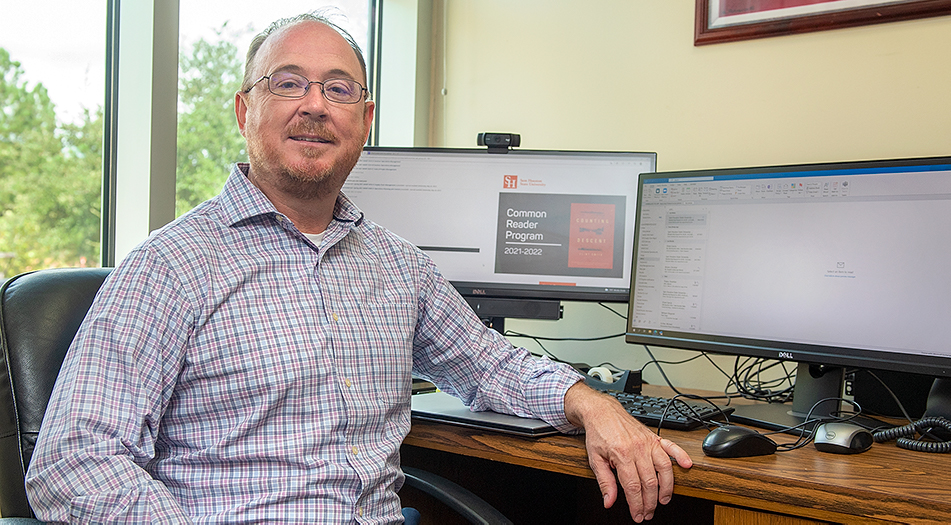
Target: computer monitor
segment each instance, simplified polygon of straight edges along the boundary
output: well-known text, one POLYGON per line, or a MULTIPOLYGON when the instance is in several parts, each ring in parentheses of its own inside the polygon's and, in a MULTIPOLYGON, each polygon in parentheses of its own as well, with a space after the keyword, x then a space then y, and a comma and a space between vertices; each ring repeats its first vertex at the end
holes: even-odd
POLYGON ((627 302, 629 292, 633 229, 638 174, 656 170, 656 153, 513 150, 506 153, 491 153, 485 149, 414 148, 367 147, 342 190, 364 212, 366 217, 401 236, 425 251, 484 321, 500 330, 504 317, 559 319, 562 300, 627 302))
MULTIPOLYGON (((626 342, 798 362, 793 407, 780 404, 739 407, 731 418, 776 430, 797 424, 817 401, 842 396, 843 367, 910 372, 943 378, 951 376, 951 157, 652 173, 640 175, 634 241, 634 261, 626 342)), ((829 415, 839 410, 838 403, 822 403, 812 415, 829 415)), ((939 380, 931 395, 939 393, 939 380)))

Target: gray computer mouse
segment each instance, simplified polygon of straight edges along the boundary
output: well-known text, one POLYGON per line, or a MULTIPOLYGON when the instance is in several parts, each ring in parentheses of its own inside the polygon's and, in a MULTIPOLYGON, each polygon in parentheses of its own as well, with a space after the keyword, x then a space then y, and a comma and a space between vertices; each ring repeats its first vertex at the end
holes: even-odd
POLYGON ((752 429, 736 425, 727 424, 710 431, 703 441, 702 450, 707 456, 727 458, 744 457, 773 454, 777 450, 777 445, 772 439, 752 429))
POLYGON ((814 444, 817 450, 827 452, 842 454, 853 454, 867 451, 873 445, 873 438, 871 432, 856 424, 845 422, 831 422, 820 424, 816 430, 814 440, 814 444))

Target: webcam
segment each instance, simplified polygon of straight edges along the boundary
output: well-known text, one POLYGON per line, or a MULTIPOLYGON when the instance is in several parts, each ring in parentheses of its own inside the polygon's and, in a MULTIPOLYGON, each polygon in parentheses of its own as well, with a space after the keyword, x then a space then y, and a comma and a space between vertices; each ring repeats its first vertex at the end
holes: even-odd
POLYGON ((494 133, 487 132, 483 133, 479 133, 477 139, 478 146, 487 146, 489 151, 495 153, 506 153, 512 147, 518 147, 520 143, 520 135, 511 133, 494 133))

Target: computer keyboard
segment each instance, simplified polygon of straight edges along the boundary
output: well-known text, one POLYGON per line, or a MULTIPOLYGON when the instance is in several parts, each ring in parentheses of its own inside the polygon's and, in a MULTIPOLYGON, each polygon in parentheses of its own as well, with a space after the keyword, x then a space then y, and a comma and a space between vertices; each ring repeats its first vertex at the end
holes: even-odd
POLYGON ((605 391, 616 398, 631 415, 649 427, 658 427, 679 430, 692 430, 704 425, 704 421, 722 419, 734 411, 733 407, 717 407, 707 402, 690 399, 678 398, 673 402, 668 398, 626 393, 618 391, 605 391))

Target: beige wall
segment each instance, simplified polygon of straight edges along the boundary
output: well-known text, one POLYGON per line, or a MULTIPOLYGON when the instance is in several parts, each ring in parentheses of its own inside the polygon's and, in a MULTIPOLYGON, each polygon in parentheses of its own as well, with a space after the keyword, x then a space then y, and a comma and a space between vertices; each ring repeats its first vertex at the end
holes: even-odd
MULTIPOLYGON (((662 170, 951 154, 951 16, 698 47, 693 46, 694 2, 689 0, 595 0, 583 3, 560 0, 436 0, 436 50, 431 145, 474 148, 477 133, 485 131, 520 132, 524 149, 655 150, 662 170), (438 22, 445 19, 445 33, 438 22)), ((509 321, 511 328, 548 336, 589 336, 624 332, 624 321, 596 305, 568 304, 562 322, 509 321)), ((637 367, 647 360, 643 353, 616 340, 610 343, 553 343, 546 346, 563 357, 592 363, 610 360, 621 366, 637 367)), ((680 383, 722 389, 723 382, 708 363, 667 368, 680 383)))
POLYGON ((661 169, 673 169, 923 155, 951 154, 951 16, 698 47, 693 46, 694 2, 687 0, 596 0, 584 3, 555 0, 447 0, 446 93, 435 104, 434 144, 449 146, 474 146, 478 131, 509 131, 521 133, 524 148, 657 150, 661 169))

